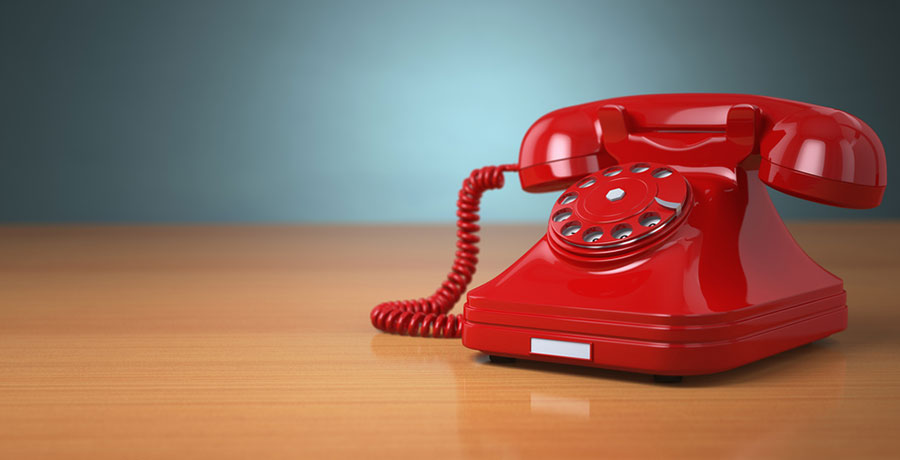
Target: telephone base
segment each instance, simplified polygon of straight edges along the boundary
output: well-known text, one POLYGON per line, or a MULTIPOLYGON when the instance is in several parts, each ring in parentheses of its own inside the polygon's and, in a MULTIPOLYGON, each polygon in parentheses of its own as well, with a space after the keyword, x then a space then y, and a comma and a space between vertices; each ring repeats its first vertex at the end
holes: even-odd
MULTIPOLYGON (((744 328, 739 325, 718 324, 719 328, 732 329, 736 335, 709 341, 651 341, 644 339, 575 333, 525 327, 474 322, 469 319, 474 310, 468 308, 463 330, 463 344, 467 347, 492 355, 497 354, 524 359, 596 367, 663 376, 705 375, 725 371, 829 336, 846 328, 847 318, 846 297, 842 295, 827 299, 840 304, 824 305, 820 301, 816 312, 778 324, 771 324, 763 330, 744 335, 739 335, 744 328)), ((657 325, 646 328, 658 330, 665 326, 657 325)), ((702 337, 703 327, 698 327, 698 338, 702 337)))

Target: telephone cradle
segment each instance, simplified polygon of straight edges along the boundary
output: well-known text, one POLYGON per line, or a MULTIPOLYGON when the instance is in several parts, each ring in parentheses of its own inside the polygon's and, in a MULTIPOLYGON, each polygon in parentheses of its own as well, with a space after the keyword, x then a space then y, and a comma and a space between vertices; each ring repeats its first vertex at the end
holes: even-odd
POLYGON ((372 323, 380 329, 401 334, 461 338, 464 346, 490 354, 493 361, 528 359, 653 374, 660 381, 677 381, 681 376, 719 373, 834 334, 847 327, 847 296, 841 279, 818 265, 796 244, 769 198, 766 186, 809 201, 849 208, 871 208, 880 204, 886 183, 886 163, 883 147, 875 132, 859 119, 839 110, 770 97, 730 94, 674 94, 622 97, 564 108, 547 114, 532 125, 523 139, 518 164, 476 169, 460 189, 457 253, 453 268, 440 288, 428 298, 381 303, 371 312, 372 323), (462 315, 447 314, 470 283, 477 259, 478 205, 483 191, 503 186, 503 172, 517 171, 523 189, 530 192, 563 191, 549 212, 546 234, 504 272, 468 293, 462 315))

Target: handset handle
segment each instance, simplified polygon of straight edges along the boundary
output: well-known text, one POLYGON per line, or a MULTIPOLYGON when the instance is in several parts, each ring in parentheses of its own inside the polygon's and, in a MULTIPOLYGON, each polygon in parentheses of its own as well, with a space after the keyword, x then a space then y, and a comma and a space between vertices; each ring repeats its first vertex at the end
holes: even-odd
POLYGON ((749 104, 737 104, 730 106, 722 115, 722 106, 709 108, 691 107, 666 107, 666 111, 658 108, 647 113, 635 112, 621 105, 610 104, 599 107, 597 115, 602 132, 602 143, 607 152, 621 161, 653 161, 673 163, 673 155, 684 154, 689 156, 681 160, 698 164, 737 164, 752 153, 757 144, 760 118, 760 111, 757 106, 749 104))

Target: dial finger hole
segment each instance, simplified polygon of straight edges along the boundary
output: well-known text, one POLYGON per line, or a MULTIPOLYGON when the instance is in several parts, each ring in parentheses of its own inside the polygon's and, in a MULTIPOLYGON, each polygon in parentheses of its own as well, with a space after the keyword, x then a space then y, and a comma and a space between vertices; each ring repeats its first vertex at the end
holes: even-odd
POLYGON ((612 167, 610 168, 609 168, 603 172, 603 175, 609 177, 615 176, 622 172, 622 168, 620 167, 612 167))
POLYGON ((568 193, 559 198, 559 204, 564 205, 569 204, 575 201, 577 197, 577 193, 568 193))
POLYGON ((592 243, 600 240, 603 235, 603 230, 599 227, 591 227, 585 231, 582 238, 586 242, 592 243))
POLYGON ((654 212, 647 212, 640 217, 639 222, 641 226, 648 227, 653 227, 657 225, 661 220, 660 215, 654 212))
POLYGON ((655 178, 664 178, 669 176, 672 175, 672 171, 670 169, 666 168, 657 168, 657 169, 653 171, 652 176, 655 178))
POLYGON ((567 224, 563 227, 561 231, 562 235, 567 236, 571 236, 577 233, 581 228, 581 224, 578 222, 572 222, 567 224))
POLYGON ((568 208, 563 209, 558 211, 553 215, 552 220, 555 222, 562 222, 570 218, 572 214, 572 210, 568 208))
POLYGON ((592 186, 596 181, 594 178, 588 178, 584 180, 577 186, 580 188, 584 188, 592 186))
POLYGON ((612 231, 611 236, 615 239, 624 239, 628 237, 632 234, 632 229, 630 225, 626 224, 620 224, 615 227, 612 231))
POLYGON ((636 173, 642 173, 648 170, 649 170, 649 165, 645 163, 638 163, 631 167, 631 172, 636 173))

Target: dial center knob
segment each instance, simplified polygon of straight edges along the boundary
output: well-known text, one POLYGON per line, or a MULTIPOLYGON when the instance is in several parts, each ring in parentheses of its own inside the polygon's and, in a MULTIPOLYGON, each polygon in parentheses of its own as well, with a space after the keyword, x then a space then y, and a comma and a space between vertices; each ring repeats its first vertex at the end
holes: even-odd
POLYGON ((607 200, 612 201, 617 201, 622 199, 625 195, 625 191, 620 188, 615 188, 607 192, 606 196, 607 200))

